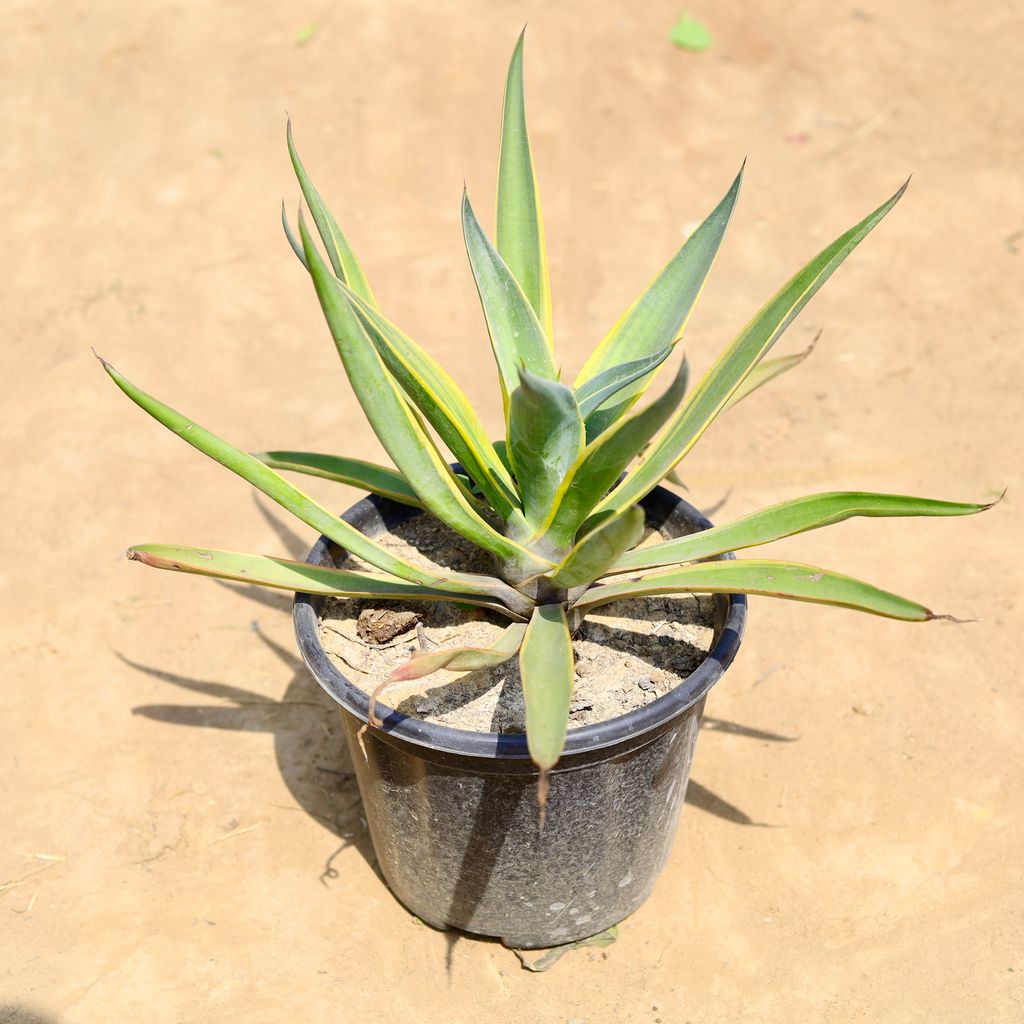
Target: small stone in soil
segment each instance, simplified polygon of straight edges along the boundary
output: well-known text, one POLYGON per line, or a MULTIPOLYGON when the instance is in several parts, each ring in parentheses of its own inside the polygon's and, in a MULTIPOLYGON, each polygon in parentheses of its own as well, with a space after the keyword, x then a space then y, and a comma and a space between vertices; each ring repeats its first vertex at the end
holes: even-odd
POLYGON ((642 677, 638 680, 637 684, 640 689, 644 691, 649 691, 654 689, 654 684, 649 677, 642 677))
POLYGON ((357 621, 357 633, 360 639, 373 644, 384 644, 407 631, 420 622, 421 614, 413 611, 398 611, 391 609, 366 608, 361 612, 357 621))

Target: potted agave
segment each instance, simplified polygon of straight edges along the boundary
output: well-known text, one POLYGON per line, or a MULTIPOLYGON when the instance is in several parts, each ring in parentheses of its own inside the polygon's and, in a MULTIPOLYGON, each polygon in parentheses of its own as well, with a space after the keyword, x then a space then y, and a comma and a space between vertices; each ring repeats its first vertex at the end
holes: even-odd
POLYGON ((500 383, 507 436, 494 443, 456 382, 431 356, 382 313, 354 253, 308 177, 288 131, 288 148, 322 251, 300 211, 297 236, 283 220, 289 242, 309 275, 355 395, 395 467, 332 455, 296 452, 246 453, 139 389, 104 361, 104 368, 127 396, 180 437, 242 477, 322 535, 306 563, 269 556, 156 544, 131 547, 128 557, 152 566, 295 591, 294 617, 301 653, 315 677, 340 706, 379 863, 395 895, 426 922, 496 936, 517 947, 551 946, 593 935, 624 918, 645 900, 669 853, 707 692, 738 652, 749 593, 833 605, 919 623, 940 617, 922 605, 834 571, 792 562, 732 556, 734 552, 857 516, 946 516, 976 513, 989 506, 856 491, 800 496, 718 527, 661 485, 722 411, 799 360, 764 358, 789 324, 846 257, 895 205, 906 186, 818 254, 761 308, 689 393, 685 358, 653 400, 637 411, 661 368, 672 365, 678 340, 716 256, 740 188, 742 169, 718 204, 593 352, 573 382, 563 381, 555 354, 543 228, 524 114, 521 37, 512 57, 505 90, 494 241, 482 230, 464 194, 461 221, 500 383), (569 729, 576 671, 574 646, 591 616, 614 603, 691 594, 710 595, 712 638, 698 665, 674 686, 624 714, 569 729), (336 599, 402 608, 444 608, 490 622, 493 639, 483 646, 426 646, 371 686, 355 684, 325 649, 317 626, 329 601, 336 599), (524 732, 452 728, 385 704, 388 688, 433 675, 479 674, 512 664, 525 710, 524 732), (419 561, 387 541, 410 522, 437 524, 485 557, 483 570, 419 561), (339 517, 287 481, 284 470, 358 485, 373 495, 339 517))

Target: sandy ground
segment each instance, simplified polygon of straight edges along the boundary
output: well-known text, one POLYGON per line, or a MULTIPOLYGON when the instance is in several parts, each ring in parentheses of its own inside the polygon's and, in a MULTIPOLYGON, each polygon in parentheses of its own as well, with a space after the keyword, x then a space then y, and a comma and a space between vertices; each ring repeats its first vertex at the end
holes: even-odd
MULTIPOLYGON (((0 61, 3 150, 3 561, 0 567, 4 664, 0 751, 0 1022, 434 1021, 637 1022, 988 1022, 1024 1020, 1020 654, 1021 289, 1024 237, 1019 3, 703 3, 715 45, 697 56, 667 44, 676 4, 463 2, 29 3, 6 3, 0 61), (730 517, 806 491, 852 486, 976 500, 1009 486, 1007 501, 981 519, 855 523, 776 546, 777 553, 857 573, 978 623, 909 626, 832 610, 755 599, 742 656, 709 700, 709 716, 737 728, 705 729, 674 855, 652 898, 606 951, 569 953, 550 974, 531 975, 499 944, 442 936, 414 922, 378 880, 334 716, 295 659, 286 599, 150 571, 122 559, 125 545, 149 539, 298 554, 313 540, 260 505, 240 483, 144 418, 102 376, 90 344, 141 383, 246 447, 327 448, 372 457, 379 452, 344 383, 309 286, 280 235, 278 201, 297 196, 284 151, 284 112, 390 314, 450 365, 497 429, 498 403, 456 217, 464 177, 482 215, 490 217, 503 68, 519 27, 529 19, 528 97, 547 217, 560 347, 572 370, 749 157, 746 191, 687 342, 698 371, 792 270, 915 173, 906 198, 791 329, 785 351, 826 330, 814 358, 711 430, 686 466, 694 501, 730 517)), ((324 486, 312 490, 342 508, 353 496, 324 486)))

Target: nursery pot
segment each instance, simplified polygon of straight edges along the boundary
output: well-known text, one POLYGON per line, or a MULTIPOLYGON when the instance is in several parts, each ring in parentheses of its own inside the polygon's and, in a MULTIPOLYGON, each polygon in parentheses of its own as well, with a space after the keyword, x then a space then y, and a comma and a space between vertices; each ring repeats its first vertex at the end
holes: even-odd
MULTIPOLYGON (((368 696, 337 669, 320 644, 317 629, 324 598, 297 594, 292 615, 302 657, 319 684, 338 702, 370 832, 383 876, 399 900, 426 923, 499 938, 516 949, 553 946, 593 935, 624 919, 645 901, 668 858, 684 796, 707 693, 736 655, 745 623, 746 601, 742 595, 716 597, 715 639, 710 653, 680 685, 643 707, 608 721, 569 730, 564 754, 552 772, 545 823, 541 829, 536 799, 537 773, 529 758, 524 735, 473 732, 427 722, 378 706, 385 725, 356 737, 368 716, 368 696)), ((669 539, 710 527, 710 522, 686 501, 660 487, 643 500, 647 521, 669 539)), ((372 496, 353 506, 342 518, 367 535, 378 536, 422 511, 372 496)), ((322 537, 306 560, 317 565, 343 565, 346 554, 322 537)))

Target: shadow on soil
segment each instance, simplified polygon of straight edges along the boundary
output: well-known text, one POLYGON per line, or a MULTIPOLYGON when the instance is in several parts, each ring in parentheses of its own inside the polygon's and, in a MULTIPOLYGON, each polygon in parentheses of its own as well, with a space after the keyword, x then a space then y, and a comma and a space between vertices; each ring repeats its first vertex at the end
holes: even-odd
POLYGON ((58 1019, 51 1015, 36 1011, 20 1004, 0 1004, 0 1024, 59 1024, 58 1019))

